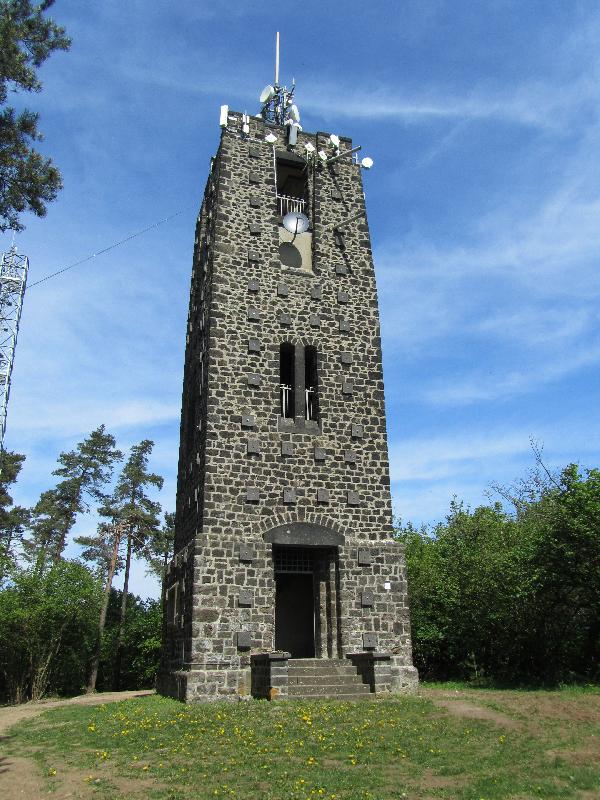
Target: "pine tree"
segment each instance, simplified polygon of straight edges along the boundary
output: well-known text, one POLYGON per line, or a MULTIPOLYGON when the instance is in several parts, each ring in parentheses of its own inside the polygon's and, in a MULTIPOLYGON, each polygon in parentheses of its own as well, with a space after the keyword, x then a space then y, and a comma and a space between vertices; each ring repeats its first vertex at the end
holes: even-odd
POLYGON ((126 528, 126 544, 124 574, 124 580, 115 665, 115 690, 119 688, 123 642, 123 632, 126 615, 131 561, 133 553, 145 556, 148 542, 156 535, 159 524, 160 504, 150 499, 145 492, 146 487, 151 486, 161 489, 163 485, 163 478, 156 474, 148 472, 148 458, 155 443, 149 440, 144 440, 137 445, 134 445, 120 475, 109 503, 102 512, 117 522, 124 523, 126 528))
POLYGON ((19 113, 5 105, 9 91, 39 92, 42 86, 36 71, 55 50, 69 50, 70 42, 64 29, 43 15, 53 4, 54 0, 44 0, 38 5, 34 5, 28 0, 1 0, 0 6, 0 232, 10 229, 20 230, 24 227, 19 221, 19 214, 28 210, 43 217, 46 212, 45 204, 55 199, 62 185, 60 173, 49 159, 45 158, 30 145, 42 138, 37 126, 39 116, 26 108, 19 113))
POLYGON ((165 578, 169 561, 173 554, 175 530, 175 513, 167 511, 164 515, 164 523, 149 540, 146 546, 146 553, 145 557, 149 566, 148 572, 157 576, 160 581, 161 589, 160 607, 163 621, 163 639, 165 634, 164 628, 166 624, 165 609, 166 593, 165 578))
POLYGON ((114 437, 106 432, 103 424, 76 446, 75 450, 59 454, 59 466, 52 474, 64 478, 56 487, 43 493, 33 510, 31 526, 31 538, 24 541, 25 550, 30 560, 36 564, 36 571, 43 572, 49 557, 54 563, 62 557, 68 535, 74 524, 78 514, 89 510, 88 500, 102 501, 106 498, 101 489, 111 479, 114 463, 122 458, 122 453, 116 449, 114 437))
POLYGON ((114 577, 122 566, 122 560, 120 556, 120 549, 123 538, 127 531, 127 526, 125 522, 111 523, 104 522, 99 524, 96 536, 92 537, 83 536, 76 538, 75 542, 85 547, 82 556, 85 560, 95 562, 104 580, 104 588, 98 623, 97 637, 88 675, 87 692, 91 693, 95 691, 101 654, 102 642, 106 621, 107 611, 114 577))
POLYGON ((25 459, 24 455, 2 450, 0 454, 0 585, 8 570, 16 565, 17 549, 22 539, 23 533, 28 520, 28 512, 25 508, 13 505, 13 499, 8 491, 8 487, 15 483, 25 459))

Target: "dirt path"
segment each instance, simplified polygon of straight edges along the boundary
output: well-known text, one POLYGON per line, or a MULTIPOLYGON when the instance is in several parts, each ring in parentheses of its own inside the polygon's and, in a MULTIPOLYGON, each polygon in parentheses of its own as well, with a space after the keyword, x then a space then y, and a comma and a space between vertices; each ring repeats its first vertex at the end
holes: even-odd
POLYGON ((436 689, 426 689, 421 691, 422 695, 433 702, 437 706, 446 710, 453 715, 470 719, 485 720, 490 721, 502 727, 511 729, 521 727, 515 719, 505 714, 472 702, 477 699, 470 696, 465 700, 465 692, 453 691, 447 691, 436 689))
POLYGON ((50 709, 70 705, 98 705, 154 694, 154 690, 140 690, 134 691, 110 692, 80 695, 76 697, 62 700, 47 700, 28 703, 16 706, 6 706, 0 707, 0 739, 5 736, 9 728, 22 721, 36 716, 50 709))
MULTIPOLYGON (((39 715, 50 709, 71 705, 80 705, 93 706, 154 694, 154 690, 110 692, 79 696, 64 700, 50 700, 14 706, 0 707, 0 744, 10 737, 9 729, 16 724, 39 715)), ((5 800, 36 800, 48 794, 45 782, 35 762, 25 758, 0 755, 0 796, 5 800)), ((84 797, 80 792, 81 781, 65 781, 60 790, 51 794, 55 799, 84 797)))

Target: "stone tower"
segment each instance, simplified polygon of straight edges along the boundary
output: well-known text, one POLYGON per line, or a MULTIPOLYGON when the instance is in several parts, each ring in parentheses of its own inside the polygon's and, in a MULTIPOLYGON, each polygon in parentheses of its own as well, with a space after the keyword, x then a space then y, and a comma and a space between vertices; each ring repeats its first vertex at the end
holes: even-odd
POLYGON ((163 655, 159 691, 189 702, 251 694, 260 697, 375 693, 415 688, 418 677, 412 663, 406 578, 402 546, 393 540, 378 304, 360 166, 352 155, 352 141, 325 133, 305 133, 287 111, 268 115, 268 102, 261 117, 251 117, 222 108, 220 145, 211 166, 196 230, 184 374, 174 556, 167 573, 163 655), (289 212, 306 215, 309 230, 294 234, 281 221, 289 212))

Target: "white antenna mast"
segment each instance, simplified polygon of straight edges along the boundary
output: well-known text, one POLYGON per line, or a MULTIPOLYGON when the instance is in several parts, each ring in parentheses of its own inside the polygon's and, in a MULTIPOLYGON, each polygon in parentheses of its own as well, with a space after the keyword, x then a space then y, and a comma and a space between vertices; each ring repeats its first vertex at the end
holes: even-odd
POLYGON ((280 34, 278 30, 276 33, 276 49, 275 72, 275 86, 278 87, 279 83, 279 68, 280 38, 280 34))

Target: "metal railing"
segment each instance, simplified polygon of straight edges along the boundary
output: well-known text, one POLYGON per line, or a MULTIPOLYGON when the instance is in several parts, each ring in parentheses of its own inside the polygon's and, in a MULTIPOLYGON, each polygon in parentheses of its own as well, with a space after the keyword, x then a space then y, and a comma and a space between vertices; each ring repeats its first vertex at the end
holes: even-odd
POLYGON ((285 216, 287 213, 296 212, 304 213, 306 205, 306 201, 299 198, 281 195, 277 195, 278 212, 281 216, 285 216))

